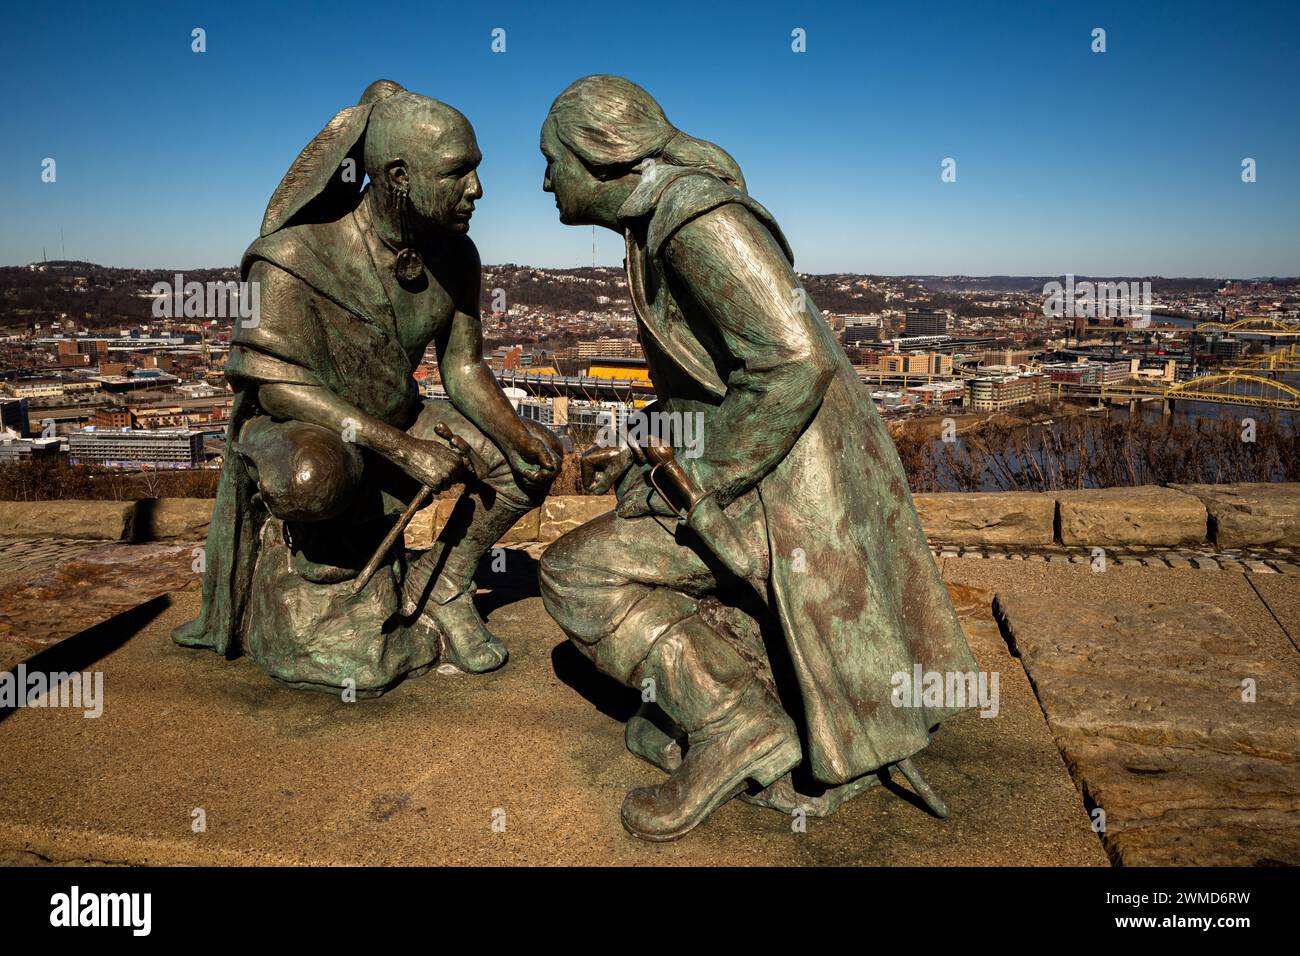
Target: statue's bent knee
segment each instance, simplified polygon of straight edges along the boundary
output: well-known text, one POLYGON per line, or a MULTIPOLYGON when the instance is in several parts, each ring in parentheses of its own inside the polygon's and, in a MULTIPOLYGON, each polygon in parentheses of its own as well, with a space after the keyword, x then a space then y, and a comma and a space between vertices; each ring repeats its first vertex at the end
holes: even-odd
POLYGON ((603 606, 613 596, 609 589, 600 587, 602 576, 591 563, 593 546, 588 533, 579 534, 585 529, 578 529, 559 537, 541 556, 538 569, 539 588, 546 610, 569 636, 585 644, 592 644, 607 636, 611 629, 608 621, 611 611, 603 606))
POLYGON ((560 538, 543 554, 539 564, 539 583, 544 606, 579 649, 603 672, 626 684, 659 637, 676 623, 694 615, 699 607, 694 598, 673 588, 611 578, 607 548, 615 546, 599 532, 607 526, 607 520, 601 518, 560 538))
POLYGON ((336 517, 347 507, 362 476, 363 464, 359 450, 326 428, 299 422, 274 422, 268 418, 260 417, 249 421, 240 434, 237 451, 251 465, 262 500, 273 515, 287 521, 319 521, 336 517))

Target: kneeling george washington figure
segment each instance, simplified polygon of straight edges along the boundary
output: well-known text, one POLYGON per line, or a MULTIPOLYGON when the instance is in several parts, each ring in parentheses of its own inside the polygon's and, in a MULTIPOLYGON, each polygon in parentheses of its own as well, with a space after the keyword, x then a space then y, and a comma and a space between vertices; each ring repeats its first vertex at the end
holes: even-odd
POLYGON ((977 669, 922 531, 897 453, 867 391, 793 272, 793 256, 775 220, 746 193, 740 168, 724 150, 676 130, 646 91, 616 76, 593 76, 577 81, 555 100, 541 132, 546 190, 554 194, 562 223, 600 225, 625 235, 628 283, 658 400, 646 412, 703 416, 702 455, 677 459, 663 445, 595 447, 584 455, 584 477, 594 493, 616 488, 617 509, 559 538, 542 557, 540 573, 544 605, 576 645, 601 671, 641 691, 646 703, 627 725, 627 747, 669 773, 663 784, 629 791, 620 816, 630 834, 658 842, 681 837, 734 795, 786 811, 828 814, 896 766, 936 814, 947 810, 909 759, 927 746, 932 728, 966 706, 892 706, 892 675, 914 671, 967 672, 977 669))

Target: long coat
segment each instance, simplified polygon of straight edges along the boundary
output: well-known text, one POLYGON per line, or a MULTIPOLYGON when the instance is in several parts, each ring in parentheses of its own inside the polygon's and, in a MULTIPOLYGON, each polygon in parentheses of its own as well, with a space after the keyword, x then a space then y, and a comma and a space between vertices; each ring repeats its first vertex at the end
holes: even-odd
POLYGON ((949 700, 935 706, 894 706, 895 675, 970 673, 977 668, 923 533, 898 455, 866 388, 792 272, 793 255, 772 216, 745 193, 700 169, 661 167, 638 187, 619 212, 628 240, 628 283, 652 377, 663 410, 703 413, 705 442, 697 476, 708 477, 702 484, 742 491, 757 471, 771 557, 770 592, 803 701, 810 770, 825 784, 841 783, 921 751, 937 723, 974 704, 949 700))

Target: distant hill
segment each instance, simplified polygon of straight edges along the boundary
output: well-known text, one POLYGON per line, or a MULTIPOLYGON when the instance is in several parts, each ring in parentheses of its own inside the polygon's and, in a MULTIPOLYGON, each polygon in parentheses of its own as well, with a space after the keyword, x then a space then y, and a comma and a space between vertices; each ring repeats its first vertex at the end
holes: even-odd
MULTIPOLYGON (((1063 276, 906 276, 898 278, 914 280, 928 289, 939 291, 961 291, 1018 292, 1041 291, 1045 283, 1052 281, 1063 281, 1063 276)), ((1075 275, 1075 282, 1151 281, 1153 292, 1180 293, 1209 293, 1223 286, 1226 281, 1239 281, 1251 283, 1286 283, 1293 284, 1298 280, 1283 278, 1262 278, 1245 280, 1214 278, 1173 278, 1158 276, 1099 276, 1075 275)))
MULTIPOLYGON (((151 320, 152 299, 147 295, 155 282, 173 282, 176 270, 152 269, 148 270, 113 268, 87 262, 59 260, 16 267, 0 267, 0 326, 29 325, 36 322, 46 325, 64 313, 83 328, 111 328, 125 324, 137 324, 151 320)), ((184 271, 185 280, 202 282, 238 279, 237 269, 230 267, 184 271)))
MULTIPOLYGON (((151 318, 150 288, 157 282, 171 282, 177 270, 112 268, 81 261, 51 261, 24 266, 0 267, 0 326, 45 325, 65 313, 84 328, 105 328, 145 322, 151 318)), ((991 308, 972 304, 957 297, 962 292, 1033 292, 1061 276, 887 276, 856 274, 800 275, 811 298, 823 311, 844 314, 876 312, 886 307, 885 289, 904 295, 887 303, 896 308, 914 300, 953 309, 960 314, 987 314, 991 308)), ((495 290, 503 289, 506 304, 557 313, 596 312, 632 312, 622 268, 590 267, 561 270, 507 264, 483 266, 481 308, 493 311, 495 290)), ((1076 281, 1113 281, 1150 279, 1154 293, 1213 292, 1225 280, 1206 278, 1122 277, 1076 277, 1076 281)), ((236 266, 183 271, 185 281, 227 281, 239 279, 236 266)), ((1240 281, 1294 283, 1294 279, 1240 281)))

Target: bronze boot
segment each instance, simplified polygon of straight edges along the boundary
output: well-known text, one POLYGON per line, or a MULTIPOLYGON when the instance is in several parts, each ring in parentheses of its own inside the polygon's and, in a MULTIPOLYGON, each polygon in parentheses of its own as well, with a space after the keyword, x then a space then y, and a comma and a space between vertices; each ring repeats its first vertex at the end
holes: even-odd
POLYGON ((779 704, 755 676, 749 665, 705 623, 695 616, 671 627, 656 643, 634 677, 638 685, 647 677, 654 680, 656 701, 665 713, 687 732, 687 747, 680 766, 660 785, 632 789, 625 798, 620 815, 624 826, 633 836, 656 843, 676 840, 704 821, 713 810, 740 792, 751 778, 765 788, 800 762, 801 750, 795 726, 779 704))
POLYGON ((420 558, 410 570, 404 583, 406 613, 412 617, 411 627, 435 631, 441 646, 440 660, 468 673, 481 673, 493 670, 503 665, 508 657, 507 649, 488 629, 477 611, 474 601, 475 586, 469 561, 461 559, 453 552, 441 574, 428 589, 431 561, 429 552, 420 558), (456 565, 469 565, 469 572, 456 565))
POLYGON ((682 749, 674 733, 670 733, 661 726, 667 718, 655 704, 643 702, 638 712, 629 719, 625 728, 625 744, 630 752, 665 771, 671 773, 680 766, 682 759, 682 749))
POLYGON ((462 593, 444 604, 431 601, 426 614, 436 625, 443 639, 441 660, 469 673, 484 673, 503 666, 508 657, 508 650, 487 628, 475 607, 473 590, 462 593))
POLYGON ((499 491, 485 497, 493 502, 489 508, 479 494, 465 494, 456 504, 432 549, 423 553, 411 563, 403 583, 405 611, 414 618, 413 627, 435 627, 442 641, 442 660, 468 673, 482 673, 501 667, 508 658, 507 649, 486 627, 474 604, 475 573, 481 559, 529 507, 526 501, 499 491))

